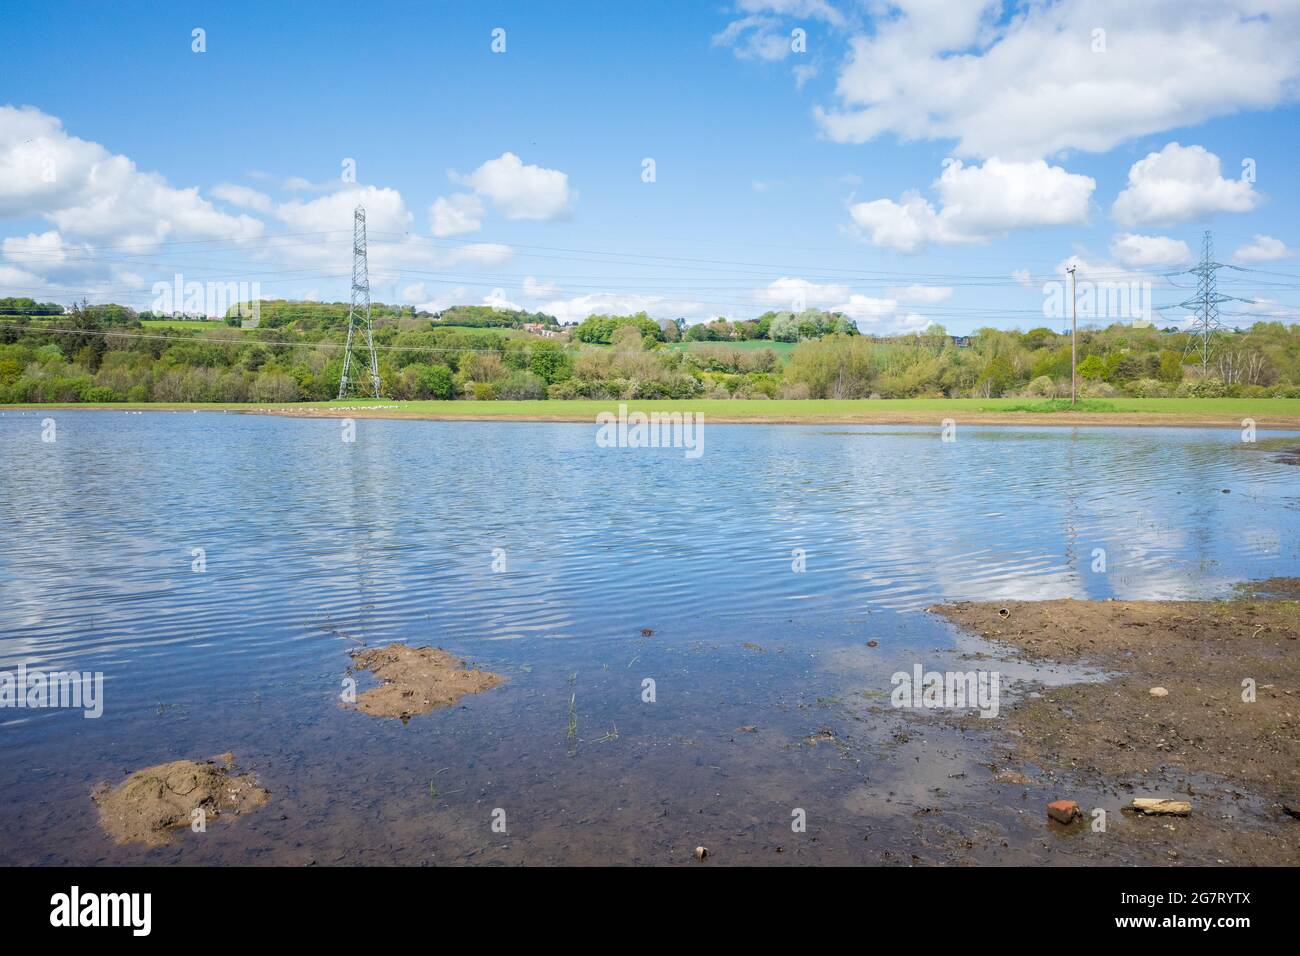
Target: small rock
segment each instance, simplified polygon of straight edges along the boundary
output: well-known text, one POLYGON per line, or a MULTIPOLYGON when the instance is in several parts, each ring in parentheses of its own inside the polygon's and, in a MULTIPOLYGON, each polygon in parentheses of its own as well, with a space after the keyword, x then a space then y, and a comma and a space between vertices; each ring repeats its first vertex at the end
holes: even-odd
POLYGON ((1061 824, 1069 824, 1082 815, 1077 802, 1070 800, 1058 800, 1047 804, 1047 811, 1050 818, 1061 824))
POLYGON ((874 640, 870 640, 867 642, 867 646, 873 648, 878 646, 878 641, 874 640))
POLYGON ((1159 798, 1135 798, 1128 809, 1148 815, 1165 815, 1186 816, 1190 815, 1192 807, 1190 802, 1159 798))
POLYGON ((1151 696, 1159 698, 1168 697, 1169 692, 1165 687, 1157 686, 1150 688, 1149 693, 1151 696))
POLYGON ((696 846, 694 853, 695 857, 699 860, 703 860, 707 858, 709 854, 709 850, 703 846, 696 846))
POLYGON ((641 628, 641 635, 644 637, 648 637, 653 635, 654 631, 650 628, 641 628))
POLYGON ((738 728, 739 732, 746 733, 753 733, 757 732, 757 727, 754 725, 745 725, 738 728))
POLYGON ((994 778, 994 782, 1021 785, 1030 785, 1031 781, 1022 774, 1012 771, 1001 771, 994 778))

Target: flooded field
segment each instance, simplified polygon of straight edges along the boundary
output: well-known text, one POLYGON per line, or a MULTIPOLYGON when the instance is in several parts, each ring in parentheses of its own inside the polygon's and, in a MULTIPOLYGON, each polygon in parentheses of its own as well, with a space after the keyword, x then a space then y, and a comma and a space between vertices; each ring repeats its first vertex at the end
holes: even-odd
MULTIPOLYGON (((1300 574, 1300 472, 1285 459, 1297 436, 1275 433, 1247 445, 1238 430, 962 427, 945 443, 937 426, 710 426, 700 458, 672 448, 598 448, 594 425, 359 420, 351 443, 341 422, 223 414, 11 411, 0 417, 0 668, 103 673, 102 715, 90 720, 74 708, 0 708, 0 863, 232 863, 322 864, 601 863, 695 864, 699 846, 710 864, 1083 862, 1105 856, 1093 834, 1049 826, 1042 805, 1060 795, 1050 773, 1019 783, 995 718, 953 720, 890 705, 895 672, 997 669, 1005 710, 1047 684, 1101 678, 1097 667, 1032 665, 924 610, 947 601, 1180 600, 1228 597, 1239 582, 1300 574), (260 807, 175 832, 161 844, 118 843, 102 828, 92 793, 145 767, 228 755, 270 795, 260 807), (364 713, 348 697, 378 684, 350 655, 394 643, 438 648, 493 676, 450 704, 401 719, 364 713)), ((1116 840, 1111 862, 1164 862, 1167 848, 1116 840)), ((1083 806, 1120 805, 1101 785, 1069 794, 1083 806)))

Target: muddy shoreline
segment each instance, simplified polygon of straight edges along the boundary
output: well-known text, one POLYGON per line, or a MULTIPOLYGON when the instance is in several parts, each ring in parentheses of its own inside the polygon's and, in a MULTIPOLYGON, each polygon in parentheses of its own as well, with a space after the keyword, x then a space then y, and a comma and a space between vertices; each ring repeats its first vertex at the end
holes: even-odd
POLYGON ((1225 601, 1049 601, 941 604, 930 610, 1029 661, 1093 665, 1111 674, 1108 680, 1037 689, 1006 708, 997 728, 981 727, 978 718, 954 718, 965 729, 988 735, 1010 768, 998 782, 1041 785, 1062 800, 1078 799, 1083 817, 1069 827, 1088 832, 1097 795, 1104 795, 1110 822, 1100 839, 1078 841, 1082 854, 1097 862, 1137 857, 1151 863, 1300 865, 1300 599, 1300 581, 1274 578, 1225 601), (1190 816, 1141 815, 1128 811, 1134 800, 1146 798, 1182 800, 1193 805, 1190 816))

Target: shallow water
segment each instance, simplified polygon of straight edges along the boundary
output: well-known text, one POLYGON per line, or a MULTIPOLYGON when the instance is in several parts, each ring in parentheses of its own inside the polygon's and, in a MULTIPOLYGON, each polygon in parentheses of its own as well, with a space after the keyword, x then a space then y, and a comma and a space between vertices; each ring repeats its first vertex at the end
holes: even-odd
MULTIPOLYGON (((972 767, 988 755, 966 735, 909 723, 887 705, 892 671, 958 658, 954 632, 922 609, 945 599, 1222 597, 1237 582, 1300 572, 1298 473, 1274 454, 1276 432, 1246 446, 1235 430, 960 427, 956 443, 940 442, 938 427, 707 426, 704 456, 687 460, 680 449, 599 449, 593 425, 358 420, 355 444, 341 441, 341 422, 227 414, 10 411, 0 416, 0 666, 104 672, 104 716, 90 721, 74 711, 0 709, 0 863, 259 862, 271 863, 682 862, 702 843, 721 861, 826 862, 942 860, 955 851, 916 821, 942 810, 944 828, 1025 833, 1018 811, 982 804, 972 767), (231 751, 274 795, 266 808, 154 850, 114 846, 99 832, 89 790, 146 765, 231 751), (347 711, 338 700, 351 648, 393 641, 442 646, 509 679, 504 686, 404 724, 347 711), (793 808, 807 811, 807 833, 790 832, 793 808), (56 441, 42 442, 42 419, 55 419, 56 441), (505 810, 506 834, 490 829, 496 808, 505 810), (642 702, 644 679, 655 680, 656 702, 642 702), (194 548, 205 550, 206 570, 192 571, 194 548)), ((993 858, 1054 851, 1012 844, 993 858)))

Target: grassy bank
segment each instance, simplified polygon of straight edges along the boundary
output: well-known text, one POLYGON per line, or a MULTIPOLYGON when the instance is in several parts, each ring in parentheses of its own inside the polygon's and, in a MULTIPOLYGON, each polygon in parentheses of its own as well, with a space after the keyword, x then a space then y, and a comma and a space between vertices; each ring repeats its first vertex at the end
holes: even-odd
MULTIPOLYGON (((1012 398, 1004 399, 804 400, 737 400, 627 401, 630 410, 701 413, 706 421, 722 423, 899 424, 937 424, 947 417, 968 424, 1035 424, 1241 427, 1243 419, 1252 418, 1259 428, 1300 429, 1300 399, 1194 398, 1089 400, 1072 410, 1067 402, 1012 398)), ((136 411, 228 411, 296 416, 342 416, 447 420, 520 421, 594 421, 598 413, 617 409, 618 401, 428 401, 352 400, 342 402, 263 404, 138 403, 0 406, 0 410, 102 409, 136 411)))

